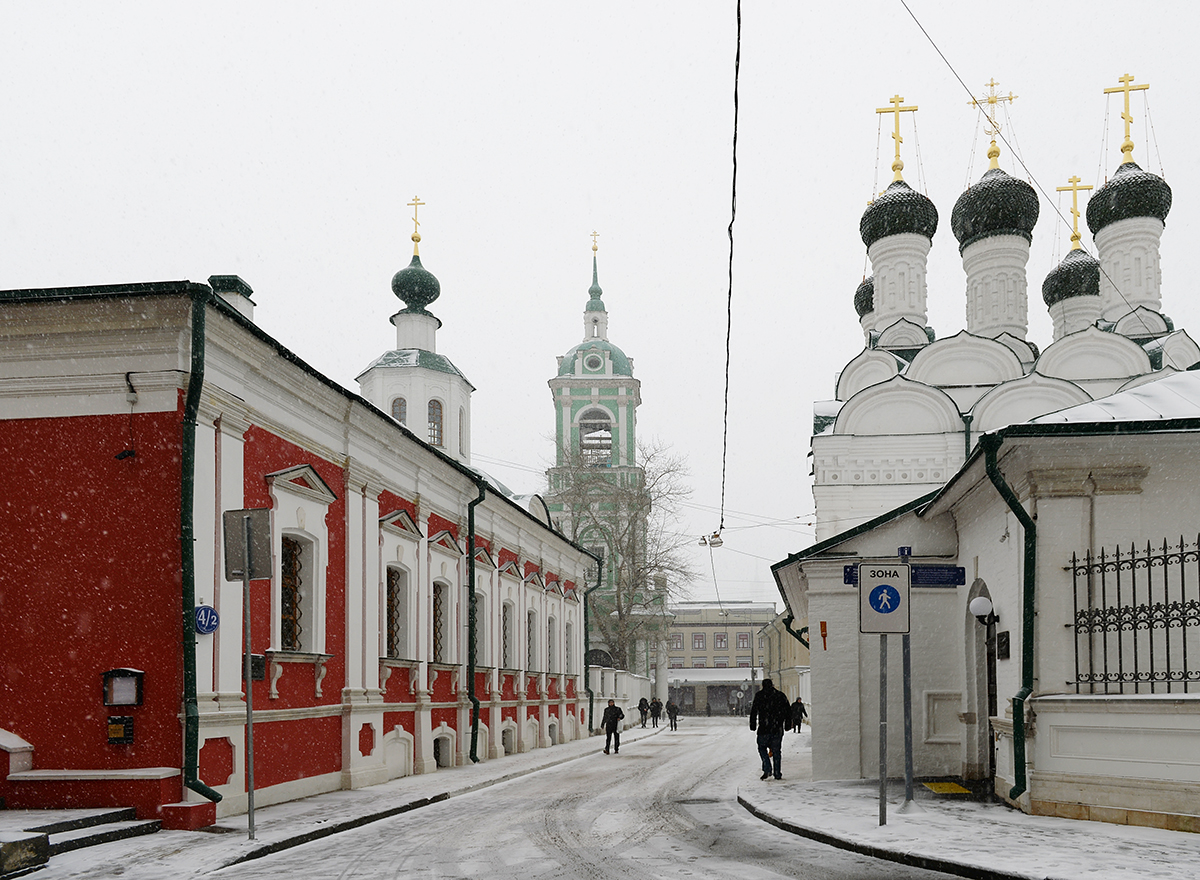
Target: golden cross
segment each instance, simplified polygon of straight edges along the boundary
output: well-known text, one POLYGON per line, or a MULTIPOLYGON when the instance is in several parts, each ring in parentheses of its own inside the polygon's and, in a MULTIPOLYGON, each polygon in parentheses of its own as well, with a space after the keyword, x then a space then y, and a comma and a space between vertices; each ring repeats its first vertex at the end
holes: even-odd
POLYGON ((993 78, 986 85, 988 92, 978 98, 973 98, 969 105, 981 108, 988 122, 988 127, 985 133, 991 137, 991 146, 988 151, 988 156, 991 161, 990 168, 999 168, 998 158, 1000 153, 999 149, 996 145, 996 137, 1001 129, 996 117, 998 105, 1006 102, 1010 103, 1018 97, 1011 92, 1006 96, 997 94, 996 89, 997 83, 993 78), (985 110, 981 105, 985 103, 989 106, 985 110))
POLYGON ((419 207, 426 203, 420 201, 418 196, 414 196, 414 200, 406 204, 414 208, 414 214, 413 218, 414 226, 414 231, 411 238, 414 243, 414 255, 418 255, 418 246, 421 239, 419 232, 419 228, 420 224, 417 218, 419 207))
POLYGON ((1071 236, 1072 250, 1081 249, 1080 236, 1078 229, 1078 222, 1081 215, 1078 209, 1078 192, 1082 190, 1093 190, 1092 185, 1080 186, 1080 178, 1076 175, 1068 179, 1071 186, 1057 187, 1056 192, 1072 191, 1072 207, 1071 212, 1073 216, 1073 231, 1071 236))
POLYGON ((1105 89, 1103 93, 1108 94, 1124 92, 1124 109, 1122 116, 1125 123, 1125 138, 1121 148, 1124 155, 1122 163, 1133 162, 1132 153, 1134 145, 1130 136, 1131 124, 1133 120, 1130 111, 1130 92, 1138 90, 1148 90, 1149 84, 1132 85, 1134 77, 1128 73, 1119 78, 1120 86, 1105 89))
POLYGON ((891 135, 895 141, 895 156, 892 166, 894 173, 894 181, 902 180, 902 171, 904 164, 900 157, 900 145, 903 140, 900 134, 900 112, 914 112, 919 108, 915 105, 909 106, 902 106, 904 98, 897 94, 889 101, 894 107, 877 108, 877 114, 890 113, 895 113, 894 131, 891 135))
POLYGON ((599 233, 595 231, 592 232, 591 235, 593 242, 592 248, 594 253, 598 250, 597 239, 599 233))

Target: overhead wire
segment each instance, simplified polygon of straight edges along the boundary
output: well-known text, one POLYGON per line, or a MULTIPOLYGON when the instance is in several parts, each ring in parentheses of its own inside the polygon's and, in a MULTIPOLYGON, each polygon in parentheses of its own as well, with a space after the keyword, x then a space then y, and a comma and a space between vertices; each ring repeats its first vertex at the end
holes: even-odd
POLYGON ((734 74, 731 202, 731 217, 728 228, 729 251, 725 368, 725 380, 723 410, 723 427, 721 481, 721 510, 717 535, 724 526, 724 514, 728 453, 730 376, 732 315, 734 245, 734 225, 736 217, 737 179, 737 148, 738 128, 741 26, 741 0, 738 0, 736 7, 737 29, 734 74))

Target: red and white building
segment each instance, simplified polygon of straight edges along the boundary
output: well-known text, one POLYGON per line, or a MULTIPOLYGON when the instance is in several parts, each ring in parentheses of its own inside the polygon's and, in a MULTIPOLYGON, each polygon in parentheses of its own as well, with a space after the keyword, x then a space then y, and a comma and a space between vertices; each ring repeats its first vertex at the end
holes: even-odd
POLYGON ((396 418, 394 400, 362 397, 327 379, 253 323, 250 290, 235 276, 214 276, 208 284, 177 282, 0 292, 0 670, 0 795, 8 808, 129 805, 174 827, 198 827, 247 808, 247 724, 243 682, 243 583, 226 577, 221 514, 234 509, 269 509, 271 575, 249 584, 250 643, 259 679, 253 682, 255 804, 262 805, 544 747, 586 735, 583 667, 584 583, 592 557, 553 529, 540 499, 515 500, 469 465, 469 383, 456 371, 438 370, 427 300, 396 315, 399 356, 416 321, 419 339, 412 358, 386 356, 364 373, 364 388, 396 396, 395 378, 379 382, 378 368, 435 367, 418 375, 396 418), (451 430, 418 437, 402 424, 408 412, 446 413, 451 430), (214 633, 195 632, 195 608, 208 606, 220 616, 214 633))

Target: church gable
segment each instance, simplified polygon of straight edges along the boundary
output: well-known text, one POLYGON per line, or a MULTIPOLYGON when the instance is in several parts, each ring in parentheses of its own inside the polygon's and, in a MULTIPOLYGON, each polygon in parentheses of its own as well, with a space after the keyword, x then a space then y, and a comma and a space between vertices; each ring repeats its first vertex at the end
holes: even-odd
POLYGON ((1123 336, 1105 332, 1091 326, 1085 329, 1063 337, 1049 346, 1036 361, 1035 369, 1041 374, 1069 380, 1108 379, 1125 379, 1151 371, 1152 367, 1148 355, 1139 345, 1123 336))
POLYGON ((962 430, 962 421, 956 404, 945 392, 933 387, 898 376, 893 379, 866 389, 847 402, 840 412, 834 427, 834 434, 853 435, 929 434, 941 434, 962 430))
POLYGON ((879 349, 864 349, 843 369, 837 380, 836 399, 840 401, 848 400, 863 389, 888 380, 899 374, 905 363, 890 352, 879 349))
POLYGON ((1069 381, 1034 373, 1027 376, 1004 384, 992 389, 979 400, 972 410, 972 432, 978 434, 994 431, 1007 425, 1025 422, 1041 415, 1090 401, 1091 397, 1079 386, 1069 381))
POLYGON ((1009 347, 993 339, 976 336, 964 330, 951 337, 935 341, 917 353, 905 373, 906 378, 938 387, 959 386, 991 386, 1022 377, 1023 372, 1019 358, 1009 347))

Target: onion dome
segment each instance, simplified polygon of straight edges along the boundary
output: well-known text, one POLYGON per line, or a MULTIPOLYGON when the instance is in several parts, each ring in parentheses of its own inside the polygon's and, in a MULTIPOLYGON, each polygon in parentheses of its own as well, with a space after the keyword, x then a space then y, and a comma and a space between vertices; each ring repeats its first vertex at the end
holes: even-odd
POLYGON ((1043 300, 1048 307, 1067 299, 1079 296, 1099 296, 1099 286, 1100 268, 1098 260, 1082 249, 1072 249, 1063 259, 1046 277, 1042 286, 1043 300))
POLYGON ((1172 192, 1165 180, 1140 168, 1136 163, 1130 161, 1121 163, 1106 184, 1094 192, 1088 202, 1086 213, 1087 224, 1093 235, 1116 221, 1136 217, 1155 217, 1164 223, 1172 203, 1172 192))
POLYGON ((870 276, 863 281, 858 287, 854 296, 854 306, 857 314, 860 319, 874 311, 874 277, 870 276))
POLYGON ((404 311, 425 313, 426 307, 440 296, 440 284, 437 278, 422 266, 419 255, 414 254, 409 265, 395 274, 391 284, 393 293, 408 306, 404 311))
POLYGON ((902 180, 896 180, 877 198, 870 205, 863 214, 860 223, 860 234, 868 249, 877 241, 888 236, 905 233, 916 233, 931 239, 937 229, 938 217, 937 210, 929 198, 915 191, 902 180))
POLYGON ((1001 235, 1018 235, 1031 242, 1033 228, 1038 218, 1040 208, 1036 193, 1029 184, 1008 174, 999 167, 988 169, 977 183, 967 189, 958 199, 952 213, 951 228, 959 243, 960 253, 971 244, 985 238, 1001 235))

